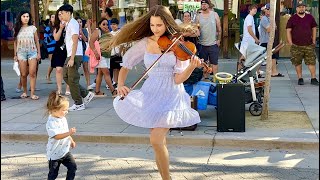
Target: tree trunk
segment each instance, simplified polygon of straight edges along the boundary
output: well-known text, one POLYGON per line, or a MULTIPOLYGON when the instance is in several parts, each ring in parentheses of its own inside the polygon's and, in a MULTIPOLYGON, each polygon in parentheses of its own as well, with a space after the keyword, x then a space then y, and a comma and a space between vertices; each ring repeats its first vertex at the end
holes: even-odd
POLYGON ((269 41, 267 47, 267 60, 265 85, 264 89, 263 108, 261 118, 261 120, 267 120, 268 118, 269 113, 269 109, 270 89, 271 74, 272 64, 272 49, 274 41, 275 31, 275 15, 276 1, 278 0, 270 0, 270 20, 271 30, 269 36, 269 41))
POLYGON ((224 12, 223 17, 222 32, 220 32, 221 34, 220 48, 224 49, 223 50, 223 58, 229 58, 228 49, 228 15, 229 11, 228 6, 228 0, 224 0, 224 12))
POLYGON ((43 5, 43 10, 44 10, 42 18, 44 20, 46 20, 46 17, 48 13, 49 3, 50 5, 50 0, 44 0, 42 1, 43 5))
POLYGON ((100 0, 92 0, 92 13, 93 11, 92 16, 92 24, 91 29, 93 30, 97 27, 98 17, 99 6, 99 2, 98 1, 100 0))

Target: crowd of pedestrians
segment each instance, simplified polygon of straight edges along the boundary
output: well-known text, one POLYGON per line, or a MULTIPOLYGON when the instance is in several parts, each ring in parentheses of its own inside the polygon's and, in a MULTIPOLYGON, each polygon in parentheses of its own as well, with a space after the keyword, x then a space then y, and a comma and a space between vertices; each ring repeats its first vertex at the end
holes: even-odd
POLYGON ((107 86, 113 96, 116 95, 117 78, 119 73, 122 56, 124 52, 117 47, 109 51, 103 51, 97 52, 96 49, 100 49, 100 40, 104 39, 104 33, 110 37, 120 31, 118 27, 119 21, 115 18, 111 18, 113 14, 110 8, 106 8, 105 13, 103 13, 97 29, 92 29, 92 25, 90 19, 86 20, 78 16, 74 17, 73 8, 71 5, 65 4, 58 9, 55 14, 50 14, 48 19, 41 24, 39 31, 33 24, 30 11, 21 11, 17 17, 17 21, 14 27, 14 61, 18 62, 21 75, 17 85, 16 92, 20 93, 20 98, 30 98, 37 101, 40 97, 35 94, 36 88, 38 66, 42 59, 48 58, 50 62, 45 78, 47 84, 52 84, 52 73, 55 68, 56 84, 56 90, 57 94, 69 96, 74 100, 74 104, 68 109, 71 111, 84 110, 86 106, 94 96, 106 95, 100 89, 102 77, 105 79, 107 86), (86 86, 82 87, 79 83, 81 75, 78 71, 81 66, 83 69, 83 73, 85 78, 86 86), (97 72, 97 76, 92 85, 90 82, 90 68, 97 72), (30 80, 30 97, 28 94, 27 83, 28 76, 30 80), (114 62, 110 63, 110 57, 116 55, 119 57, 114 62), (90 60, 98 62, 96 67, 89 63, 90 60), (90 51, 94 53, 90 56, 90 51), (40 35, 38 38, 38 30, 40 35), (65 82, 65 87, 62 86, 65 82))
MULTIPOLYGON (((311 14, 306 13, 306 4, 302 1, 298 1, 296 7, 296 14, 292 15, 288 21, 286 26, 287 42, 290 46, 291 58, 291 62, 295 67, 298 79, 298 85, 304 85, 304 81, 302 75, 302 60, 307 65, 311 75, 311 84, 318 86, 319 83, 316 77, 316 55, 315 51, 316 41, 316 28, 317 24, 314 18, 311 14)), ((271 28, 270 17, 270 4, 268 3, 263 7, 261 9, 260 23, 257 33, 255 27, 256 27, 255 22, 253 17, 257 12, 257 5, 250 5, 248 9, 249 13, 245 19, 243 27, 243 35, 240 48, 240 51, 242 55, 239 60, 239 64, 238 69, 242 69, 242 61, 245 61, 245 57, 248 44, 253 43, 261 45, 259 46, 267 47, 269 41, 271 28), (259 39, 257 36, 259 31, 259 39)), ((278 72, 277 65, 278 64, 277 60, 279 56, 277 52, 272 55, 272 64, 271 77, 284 77, 284 75, 278 72)), ((263 78, 260 70, 257 71, 259 78, 263 78)), ((276 29, 275 33, 280 33, 276 29)), ((273 44, 273 48, 277 45, 273 44)))
MULTIPOLYGON (((100 41, 105 34, 109 37, 116 34, 120 31, 118 27, 119 21, 113 17, 113 13, 111 9, 107 7, 101 12, 101 19, 98 24, 98 28, 93 30, 90 19, 86 20, 80 17, 73 17, 73 9, 66 11, 58 9, 55 14, 50 14, 49 19, 45 20, 39 30, 40 36, 38 37, 37 29, 33 24, 30 12, 26 11, 21 11, 14 26, 14 60, 18 62, 21 73, 20 79, 17 84, 16 92, 21 93, 20 98, 26 98, 30 97, 33 101, 39 99, 35 91, 40 90, 36 87, 38 67, 42 59, 48 57, 51 62, 49 66, 45 77, 47 83, 52 83, 51 76, 53 70, 56 69, 56 84, 58 94, 70 95, 74 100, 76 105, 81 105, 83 96, 89 91, 93 91, 96 96, 106 96, 106 92, 101 91, 102 78, 106 83, 107 88, 114 97, 116 94, 116 89, 122 56, 126 49, 122 46, 117 47, 108 52, 102 51, 99 46, 100 41), (82 67, 86 85, 83 90, 79 83, 80 76, 78 68, 82 67), (90 70, 94 69, 96 76, 93 82, 90 78, 90 70), (29 87, 30 95, 28 96, 27 77, 31 78, 29 87), (92 68, 93 64, 91 61, 97 61, 96 66, 92 68), (64 14, 69 14, 70 18, 63 18, 64 14), (63 83, 63 78, 66 83, 65 88, 62 87, 63 83), (74 66, 73 71, 69 68, 74 66)), ((188 12, 184 12, 183 23, 179 26, 184 27, 191 25, 193 30, 184 33, 185 41, 193 42, 197 48, 197 55, 202 59, 209 64, 210 70, 204 73, 204 80, 209 80, 209 73, 214 74, 218 72, 218 59, 222 33, 220 19, 219 15, 215 12, 212 3, 207 0, 201 0, 201 6, 194 18, 192 13, 188 12)), ((319 84, 315 74, 316 70, 315 63, 316 56, 314 52, 316 41, 316 22, 312 15, 306 13, 306 6, 303 1, 298 1, 296 8, 297 13, 291 16, 287 24, 287 36, 288 44, 291 45, 291 60, 296 70, 299 85, 303 85, 302 68, 301 64, 303 59, 308 68, 312 77, 311 84, 315 85, 319 84)), ((269 3, 261 8, 261 13, 259 27, 256 29, 254 17, 257 12, 258 8, 255 4, 248 6, 248 14, 244 22, 242 39, 240 49, 241 56, 238 69, 241 68, 242 61, 245 61, 245 53, 249 43, 255 43, 267 48, 271 30, 270 15, 270 5, 269 3)), ((271 77, 284 77, 284 75, 277 70, 278 58, 278 53, 272 55, 272 68, 271 77)), ((258 70, 259 78, 263 78, 260 70, 258 70)), ((79 108, 75 110, 82 110, 85 108, 79 108)))

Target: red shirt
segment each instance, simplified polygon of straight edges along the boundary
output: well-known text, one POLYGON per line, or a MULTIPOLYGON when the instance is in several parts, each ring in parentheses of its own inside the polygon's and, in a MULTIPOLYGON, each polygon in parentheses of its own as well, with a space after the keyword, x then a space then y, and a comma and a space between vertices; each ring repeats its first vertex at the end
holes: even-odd
POLYGON ((303 46, 311 45, 312 43, 312 28, 313 28, 317 26, 316 22, 312 15, 308 14, 304 14, 306 15, 302 18, 296 14, 295 14, 291 16, 287 23, 286 29, 290 28, 292 29, 291 33, 292 39, 292 43, 296 45, 303 46))

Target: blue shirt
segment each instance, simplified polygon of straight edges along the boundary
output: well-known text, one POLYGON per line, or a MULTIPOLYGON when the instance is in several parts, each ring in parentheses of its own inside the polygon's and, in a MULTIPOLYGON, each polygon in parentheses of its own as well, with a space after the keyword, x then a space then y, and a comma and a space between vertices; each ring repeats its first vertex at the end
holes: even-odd
POLYGON ((267 29, 270 25, 270 21, 268 17, 267 16, 263 16, 260 22, 259 31, 260 29, 259 34, 260 32, 259 37, 260 44, 261 43, 268 43, 269 39, 269 32, 268 34, 267 29))

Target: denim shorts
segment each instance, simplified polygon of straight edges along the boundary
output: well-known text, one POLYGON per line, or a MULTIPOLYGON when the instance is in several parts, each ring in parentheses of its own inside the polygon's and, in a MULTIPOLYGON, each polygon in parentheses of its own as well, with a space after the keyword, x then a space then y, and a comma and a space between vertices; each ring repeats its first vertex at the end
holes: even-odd
POLYGON ((17 55, 18 60, 22 60, 25 61, 33 59, 36 59, 37 57, 37 51, 28 51, 24 52, 18 52, 17 55))

